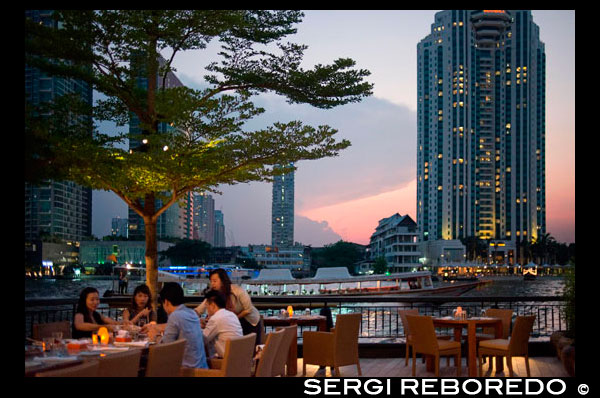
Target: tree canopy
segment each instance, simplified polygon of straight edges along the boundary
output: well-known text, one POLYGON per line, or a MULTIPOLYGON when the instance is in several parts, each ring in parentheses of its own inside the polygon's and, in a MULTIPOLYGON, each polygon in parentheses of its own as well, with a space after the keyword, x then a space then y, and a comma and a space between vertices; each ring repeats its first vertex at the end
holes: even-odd
POLYGON ((266 110, 254 105, 252 97, 269 91, 285 97, 289 103, 305 103, 324 109, 358 101, 372 94, 372 85, 364 80, 370 73, 365 69, 356 69, 354 60, 343 58, 306 70, 300 66, 306 46, 282 41, 284 37, 294 33, 303 16, 300 11, 233 10, 59 10, 54 12, 54 28, 25 18, 26 33, 25 48, 26 63, 50 75, 82 80, 107 97, 90 106, 77 95, 65 95, 49 103, 37 105, 26 103, 26 180, 35 183, 49 178, 70 180, 93 189, 112 191, 143 218, 146 230, 146 258, 148 285, 154 290, 157 276, 156 222, 159 215, 191 191, 217 191, 218 185, 272 180, 273 176, 289 172, 296 161, 335 156, 351 142, 335 139, 336 129, 326 125, 311 127, 299 120, 283 121, 250 132, 244 123, 266 110), (168 85, 169 74, 175 72, 172 61, 182 51, 203 50, 214 39, 222 44, 218 59, 205 66, 209 72, 201 89, 168 85), (97 121, 109 120, 121 127, 135 120, 139 128, 124 134, 90 133, 91 118, 97 121), (122 147, 129 140, 129 150, 122 147))

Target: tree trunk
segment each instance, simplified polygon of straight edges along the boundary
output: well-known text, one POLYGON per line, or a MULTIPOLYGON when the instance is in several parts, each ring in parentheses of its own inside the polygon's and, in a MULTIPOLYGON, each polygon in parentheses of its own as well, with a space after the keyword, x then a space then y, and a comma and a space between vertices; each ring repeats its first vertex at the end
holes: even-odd
POLYGON ((157 238, 157 219, 154 215, 155 211, 155 202, 153 193, 145 196, 144 207, 144 213, 147 215, 144 217, 145 233, 145 241, 146 249, 145 253, 146 271, 146 281, 151 293, 153 309, 157 309, 158 289, 158 261, 157 238))

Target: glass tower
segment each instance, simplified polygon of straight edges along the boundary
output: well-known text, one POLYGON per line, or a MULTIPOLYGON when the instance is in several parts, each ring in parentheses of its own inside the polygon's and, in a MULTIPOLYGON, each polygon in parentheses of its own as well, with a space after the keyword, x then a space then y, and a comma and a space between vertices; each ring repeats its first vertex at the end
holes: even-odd
POLYGON ((294 172, 285 174, 274 177, 272 193, 272 245, 282 247, 290 247, 294 245, 294 172))
POLYGON ((546 232, 545 197, 545 48, 539 37, 539 27, 534 23, 530 10, 447 10, 436 13, 430 34, 418 44, 417 222, 421 241, 458 239, 474 236, 484 239, 514 240, 530 240, 546 232))

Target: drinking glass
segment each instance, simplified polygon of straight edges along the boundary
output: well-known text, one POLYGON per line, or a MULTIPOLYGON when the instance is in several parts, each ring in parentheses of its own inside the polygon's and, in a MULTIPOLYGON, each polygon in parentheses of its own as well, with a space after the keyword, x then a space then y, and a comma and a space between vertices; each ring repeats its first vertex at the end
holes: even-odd
POLYGON ((57 331, 59 332, 53 332, 52 335, 53 338, 55 343, 59 343, 60 344, 62 340, 63 336, 63 332, 57 331))
POLYGON ((54 346, 54 337, 44 337, 43 340, 43 347, 45 352, 49 352, 53 350, 54 346))

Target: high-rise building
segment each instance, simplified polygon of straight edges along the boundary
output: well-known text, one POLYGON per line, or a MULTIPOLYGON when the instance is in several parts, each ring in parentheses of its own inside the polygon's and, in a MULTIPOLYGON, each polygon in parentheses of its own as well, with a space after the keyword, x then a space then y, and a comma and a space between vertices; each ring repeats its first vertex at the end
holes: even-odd
MULTIPOLYGON (((91 236, 92 210, 92 190, 68 181, 60 181, 48 180, 34 186, 26 182, 25 187, 25 242, 37 240, 44 235, 52 235, 67 241, 78 242, 85 236, 91 236)), ((93 101, 93 94, 92 87, 85 82, 77 79, 52 76, 36 68, 25 64, 25 91, 26 101, 33 106, 52 101, 63 95, 77 93, 87 103, 91 105, 93 101)), ((35 22, 51 27, 58 28, 60 22, 54 20, 52 16, 53 10, 25 10, 25 16, 35 22)), ((92 120, 87 117, 90 127, 90 136, 93 132, 92 120)))
POLYGON ((221 210, 215 210, 214 213, 215 220, 214 225, 214 245, 212 246, 219 247, 226 247, 225 230, 224 220, 224 216, 221 210))
POLYGON ((200 240, 208 243, 214 247, 215 215, 215 209, 214 211, 215 202, 211 195, 203 192, 194 194, 194 210, 193 233, 193 239, 200 240))
MULTIPOLYGON (((165 212, 160 215, 157 221, 157 238, 183 238, 192 239, 193 235, 193 203, 192 194, 188 193, 185 197, 169 207, 165 212)), ((133 210, 129 207, 129 234, 130 238, 143 240, 145 236, 145 228, 143 219, 133 210)), ((143 144, 143 135, 144 133, 140 127, 140 122, 136 115, 131 113, 130 124, 129 122, 130 133, 140 137, 139 139, 133 138, 129 140, 129 146, 130 150, 140 150, 143 144)), ((165 84, 167 88, 184 86, 174 73, 168 72, 165 84)), ((137 82, 139 87, 146 88, 148 84, 147 79, 142 67, 137 70, 138 74, 137 82)), ((166 123, 159 123, 158 128, 158 133, 170 131, 174 128, 166 123)), ((155 208, 159 209, 162 205, 162 201, 157 199, 155 202, 155 208)), ((159 63, 162 67, 166 62, 163 57, 159 57, 159 63)), ((132 55, 132 65, 137 65, 137 59, 135 55, 132 55)), ((162 84, 162 79, 157 75, 157 86, 162 84)))
POLYGON ((272 246, 287 247, 292 247, 294 244, 294 172, 285 174, 274 177, 272 192, 272 246))
POLYGON ((447 10, 436 13, 430 34, 418 44, 418 81, 417 220, 420 241, 449 240, 470 237, 509 241, 530 240, 546 232, 545 173, 545 47, 539 38, 539 28, 534 22, 530 10, 447 10))
POLYGON ((123 237, 128 238, 128 219, 123 219, 119 217, 115 217, 117 218, 112 218, 111 225, 111 236, 116 237, 123 237))

